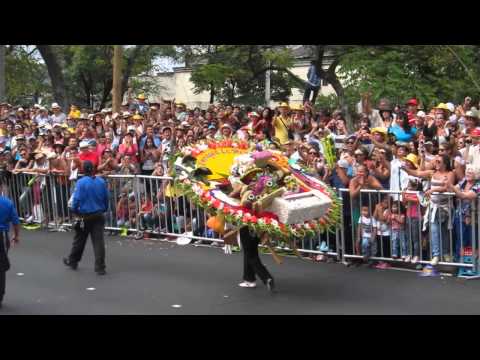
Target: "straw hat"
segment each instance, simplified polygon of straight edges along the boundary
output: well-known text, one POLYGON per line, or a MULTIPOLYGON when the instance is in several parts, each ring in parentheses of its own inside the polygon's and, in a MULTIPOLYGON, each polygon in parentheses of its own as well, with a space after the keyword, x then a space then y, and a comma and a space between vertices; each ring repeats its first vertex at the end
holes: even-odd
POLYGON ((405 160, 409 161, 411 163, 417 168, 419 167, 419 161, 418 156, 412 153, 409 153, 405 158, 405 160))

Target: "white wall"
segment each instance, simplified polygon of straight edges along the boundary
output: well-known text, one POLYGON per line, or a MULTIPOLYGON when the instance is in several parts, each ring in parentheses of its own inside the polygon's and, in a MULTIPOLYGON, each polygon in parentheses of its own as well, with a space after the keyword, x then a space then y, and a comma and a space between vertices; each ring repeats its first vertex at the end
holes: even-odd
MULTIPOLYGON (((191 109, 198 106, 203 109, 207 108, 209 104, 210 96, 209 92, 203 92, 199 94, 195 94, 193 91, 194 86, 190 79, 191 74, 190 69, 182 68, 174 68, 174 73, 161 73, 157 75, 158 82, 163 88, 158 95, 159 100, 161 96, 165 99, 171 100, 174 98, 178 101, 183 102, 191 109)), ((291 68, 291 72, 301 78, 306 80, 309 64, 309 62, 302 62, 291 68)), ((292 88, 292 95, 289 100, 291 104, 302 103, 303 99, 304 89, 300 89, 292 88)), ((326 96, 335 93, 334 89, 330 86, 321 86, 320 94, 326 96)), ((270 106, 275 106, 278 105, 272 102, 270 106)))

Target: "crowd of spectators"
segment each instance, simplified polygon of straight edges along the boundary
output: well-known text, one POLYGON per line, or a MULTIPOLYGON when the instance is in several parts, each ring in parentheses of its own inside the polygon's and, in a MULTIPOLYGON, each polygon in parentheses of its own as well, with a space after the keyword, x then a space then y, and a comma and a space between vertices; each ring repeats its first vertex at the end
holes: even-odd
MULTIPOLYGON (((461 104, 441 103, 429 109, 420 109, 417 99, 410 99, 403 105, 393 105, 385 98, 374 109, 354 114, 353 129, 349 129, 343 112, 315 108, 309 101, 296 105, 281 103, 276 108, 226 105, 211 105, 206 109, 188 109, 184 103, 173 101, 147 103, 142 93, 136 99, 122 104, 120 113, 105 109, 95 113, 73 106, 64 110, 55 102, 48 108, 38 105, 23 107, 0 104, 0 169, 4 177, 22 173, 54 174, 62 176, 67 180, 55 182, 55 191, 63 192, 82 170, 82 161, 91 160, 100 176, 113 174, 130 175, 136 174, 162 176, 169 174, 169 159, 182 147, 203 140, 241 139, 250 141, 254 146, 282 150, 296 164, 335 188, 349 190, 339 193, 343 198, 346 239, 344 252, 369 257, 374 256, 417 264, 422 260, 430 260, 434 266, 441 261, 460 261, 463 249, 472 245, 472 227, 476 226, 473 203, 480 188, 480 142, 479 113, 468 96, 461 104), (376 190, 391 190, 390 195, 376 190)), ((118 195, 111 199, 115 220, 121 227, 167 228, 169 232, 180 229, 187 230, 186 219, 181 223, 170 218, 174 211, 185 210, 181 202, 176 208, 154 200, 167 196, 179 199, 170 187, 168 193, 153 191, 151 184, 143 186, 146 191, 137 194, 123 182, 118 195)), ((325 249, 326 241, 323 237, 316 241, 310 241, 312 249, 325 249)), ((387 260, 372 264, 379 268, 389 267, 387 260)), ((337 245, 328 240, 328 251, 337 245)), ((315 260, 323 261, 326 256, 320 255, 315 260)), ((65 208, 65 204, 56 202, 58 207, 65 208)))

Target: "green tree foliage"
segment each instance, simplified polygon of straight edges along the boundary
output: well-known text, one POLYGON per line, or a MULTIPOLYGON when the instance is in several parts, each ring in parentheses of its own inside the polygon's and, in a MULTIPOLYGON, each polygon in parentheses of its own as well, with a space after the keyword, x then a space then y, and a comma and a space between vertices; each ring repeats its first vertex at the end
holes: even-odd
POLYGON ((45 65, 39 62, 35 55, 35 49, 24 46, 10 46, 6 50, 6 91, 7 101, 12 104, 26 104, 38 102, 39 98, 49 92, 50 88, 48 81, 48 74, 45 65))
MULTIPOLYGON (((192 51, 188 53, 191 64, 193 68, 191 80, 195 85, 195 92, 209 91, 211 95, 211 103, 215 99, 231 103, 235 102, 242 103, 258 104, 263 103, 265 87, 265 74, 268 69, 281 69, 290 67, 293 63, 293 58, 289 50, 284 46, 244 45, 210 45, 202 48, 196 47, 197 52, 192 51)), ((285 100, 290 96, 293 83, 289 76, 282 71, 274 71, 271 75, 271 91, 273 100, 285 100)))
POLYGON ((381 98, 385 97, 396 103, 403 104, 408 98, 415 97, 419 99, 424 106, 429 107, 440 102, 454 101, 460 103, 466 95, 477 93, 479 89, 475 86, 475 79, 479 79, 479 68, 478 47, 459 45, 453 46, 431 45, 384 45, 382 46, 354 46, 349 53, 343 56, 339 65, 338 74, 346 89, 350 90, 350 95, 356 97, 358 102, 361 93, 370 92, 375 103, 381 98))

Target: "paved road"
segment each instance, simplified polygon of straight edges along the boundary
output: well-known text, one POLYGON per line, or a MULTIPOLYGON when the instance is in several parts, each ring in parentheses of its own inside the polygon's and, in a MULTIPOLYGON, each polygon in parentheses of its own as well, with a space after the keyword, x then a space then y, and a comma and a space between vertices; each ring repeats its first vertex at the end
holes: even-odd
POLYGON ((65 267, 60 260, 70 249, 71 233, 51 233, 40 231, 29 232, 22 231, 23 243, 11 252, 12 268, 7 275, 7 294, 1 314, 288 314, 480 314, 480 280, 469 281, 453 278, 421 278, 415 273, 410 272, 374 270, 366 268, 347 268, 339 264, 319 264, 288 257, 282 265, 275 265, 269 255, 263 256, 263 260, 276 277, 279 293, 270 295, 263 286, 254 289, 237 288, 237 284, 241 279, 241 254, 224 255, 221 249, 181 246, 165 242, 137 241, 114 237, 107 237, 107 276, 98 278, 93 271, 93 252, 89 242, 83 261, 76 272, 65 267), (178 309, 171 305, 182 305, 178 309), (96 288, 90 291, 86 288, 96 288))

